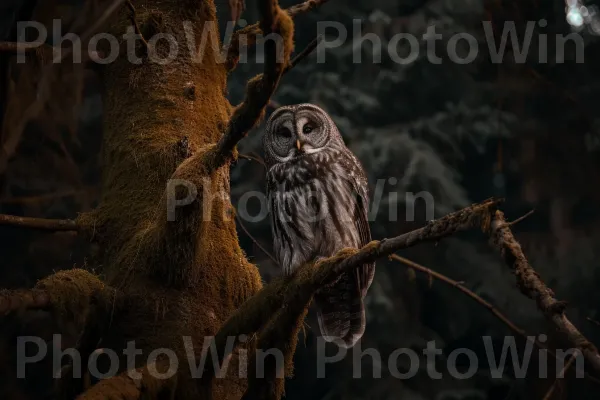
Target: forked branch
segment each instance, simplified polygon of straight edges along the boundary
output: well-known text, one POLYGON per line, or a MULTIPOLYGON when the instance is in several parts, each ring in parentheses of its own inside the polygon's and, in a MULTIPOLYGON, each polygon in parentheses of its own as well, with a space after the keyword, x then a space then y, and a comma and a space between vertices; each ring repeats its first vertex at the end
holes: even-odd
POLYGON ((501 211, 495 210, 492 221, 487 231, 490 236, 490 242, 500 253, 507 266, 511 269, 517 280, 517 285, 523 294, 536 302, 538 308, 544 315, 566 338, 571 345, 579 350, 596 373, 600 376, 600 355, 597 349, 571 322, 565 314, 566 303, 558 300, 554 297, 554 293, 541 279, 537 272, 532 268, 524 254, 520 245, 514 237, 510 228, 510 224, 506 222, 504 215, 501 211))

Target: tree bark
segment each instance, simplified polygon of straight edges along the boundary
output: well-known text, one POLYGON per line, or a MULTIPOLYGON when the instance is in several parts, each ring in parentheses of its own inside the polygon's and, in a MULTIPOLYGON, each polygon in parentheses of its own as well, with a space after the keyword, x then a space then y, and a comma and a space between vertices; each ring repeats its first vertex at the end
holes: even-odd
MULTIPOLYGON (((199 394, 188 367, 183 337, 190 337, 198 360, 206 336, 214 335, 226 317, 262 287, 257 267, 248 262, 239 246, 229 195, 229 163, 213 171, 207 164, 211 150, 221 137, 232 113, 232 108, 225 97, 227 74, 224 64, 218 62, 214 49, 209 44, 200 50, 201 61, 195 61, 188 47, 188 40, 194 40, 198 48, 204 29, 218 45, 215 3, 211 0, 146 0, 133 2, 136 21, 142 34, 150 41, 150 49, 137 40, 136 52, 143 62, 137 65, 129 61, 123 42, 119 59, 104 68, 105 130, 103 152, 104 171, 101 203, 94 212, 80 216, 78 223, 96 226, 95 235, 103 250, 103 263, 106 282, 123 295, 125 305, 114 312, 110 328, 102 337, 102 345, 121 354, 131 339, 144 354, 137 357, 135 367, 144 367, 152 350, 163 348, 174 350, 179 358, 179 372, 174 395, 178 399, 198 399, 199 394), (196 201, 177 209, 175 221, 167 221, 167 183, 171 178, 186 180, 196 185, 198 195, 196 201), (177 56, 167 64, 152 61, 169 55, 168 40, 152 41, 152 36, 160 33, 172 34, 178 45, 177 56), (191 37, 186 37, 185 26, 190 28, 191 37)), ((235 376, 238 370, 233 359, 228 378, 218 380, 214 399, 240 398, 245 388, 243 380, 235 376)), ((120 38, 131 24, 130 15, 125 7, 112 20, 109 32, 120 38)), ((121 356, 120 372, 127 368, 121 356)))

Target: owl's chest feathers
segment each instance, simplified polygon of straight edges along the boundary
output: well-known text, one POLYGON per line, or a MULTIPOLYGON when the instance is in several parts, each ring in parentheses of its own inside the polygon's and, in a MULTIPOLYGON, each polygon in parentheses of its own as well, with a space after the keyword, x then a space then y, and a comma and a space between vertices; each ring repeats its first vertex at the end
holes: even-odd
POLYGON ((278 220, 278 224, 296 248, 308 258, 317 255, 329 256, 342 247, 356 247, 359 240, 355 231, 347 227, 352 224, 355 202, 353 189, 346 176, 348 172, 343 165, 330 158, 328 162, 299 162, 270 170, 272 175, 270 181, 276 187, 270 187, 270 193, 273 203, 274 218, 278 220))
POLYGON ((330 202, 335 198, 336 202, 345 200, 352 192, 352 188, 345 176, 347 172, 342 165, 330 157, 305 157, 290 163, 277 165, 270 171, 272 175, 270 180, 271 184, 269 190, 273 194, 281 201, 297 203, 318 208, 330 202))

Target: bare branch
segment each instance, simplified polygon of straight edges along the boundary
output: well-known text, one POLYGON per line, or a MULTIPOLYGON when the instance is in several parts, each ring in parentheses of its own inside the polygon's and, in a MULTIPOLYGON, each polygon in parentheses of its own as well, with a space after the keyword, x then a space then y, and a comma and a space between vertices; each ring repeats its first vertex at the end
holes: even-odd
POLYGON ((565 374, 579 355, 579 351, 575 351, 567 363, 560 372, 556 379, 551 386, 544 397, 543 400, 550 400, 555 390, 559 383, 559 380, 563 378, 565 374))
MULTIPOLYGON (((543 344, 531 336, 528 336, 526 332, 515 324, 490 303, 478 295, 474 292, 463 286, 463 282, 456 281, 440 273, 430 269, 415 262, 395 254, 391 254, 390 259, 395 260, 407 266, 407 267, 415 269, 428 275, 429 278, 435 278, 451 286, 456 288, 486 308, 509 328, 515 333, 521 336, 528 341, 530 341, 539 348, 547 351, 553 358, 557 358, 555 353, 549 349, 543 344)), ((595 383, 600 384, 600 380, 586 373, 586 377, 595 383)))
POLYGON ((323 35, 319 35, 309 43, 305 49, 294 57, 284 71, 284 73, 287 73, 305 58, 312 53, 323 39, 323 35))
POLYGON ((500 253, 505 262, 517 279, 517 284, 522 293, 531 299, 535 300, 539 309, 550 322, 566 337, 570 344, 580 350, 588 362, 596 372, 600 375, 600 355, 594 345, 586 338, 580 332, 565 315, 566 303, 556 299, 552 290, 546 286, 537 273, 529 264, 519 244, 514 237, 501 211, 496 210, 491 224, 488 231, 491 243, 500 253))
POLYGON ((50 231, 79 231, 84 228, 74 220, 48 219, 41 218, 23 217, 0 214, 0 225, 4 225, 32 229, 50 231))
POLYGON ((536 211, 533 209, 529 211, 529 212, 522 216, 508 223, 510 227, 522 221, 534 213, 536 211))
POLYGON ((599 327, 600 327, 600 322, 593 319, 589 317, 586 318, 586 319, 593 324, 599 327))
MULTIPOLYGON (((480 304, 491 312, 495 316, 499 319, 510 329, 515 333, 526 338, 528 341, 526 332, 522 329, 518 327, 507 317, 499 311, 490 303, 463 285, 463 283, 456 281, 442 274, 421 265, 413 261, 397 255, 393 254, 389 257, 411 268, 424 273, 431 277, 435 278, 457 289, 480 304)), ((543 348, 541 344, 536 341, 535 344, 543 348)))

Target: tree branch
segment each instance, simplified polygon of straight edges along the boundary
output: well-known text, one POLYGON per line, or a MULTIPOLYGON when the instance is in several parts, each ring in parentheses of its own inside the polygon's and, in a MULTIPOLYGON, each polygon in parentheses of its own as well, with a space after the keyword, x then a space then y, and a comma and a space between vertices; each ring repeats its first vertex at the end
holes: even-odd
MULTIPOLYGON (((310 263, 298 269, 293 275, 276 280, 262 289, 259 293, 242 305, 226 322, 214 338, 217 351, 217 365, 221 364, 224 358, 231 354, 224 348, 228 338, 244 334, 248 335, 259 331, 284 307, 291 303, 298 296, 312 295, 323 287, 334 282, 340 274, 394 252, 427 241, 435 241, 457 232, 477 227, 490 235, 492 244, 499 249, 504 259, 514 272, 523 293, 529 297, 536 300, 539 308, 567 337, 570 343, 581 351, 597 372, 597 364, 600 358, 596 349, 572 324, 564 314, 564 304, 553 298, 553 294, 529 265, 501 212, 496 209, 500 200, 490 199, 428 223, 426 226, 391 239, 372 242, 360 249, 345 249, 334 256, 314 264, 310 263)), ((201 384, 211 386, 214 373, 213 362, 208 362, 201 384)), ((522 330, 512 324, 511 328, 522 334, 522 330)))
MULTIPOLYGON (((280 310, 288 304, 293 303, 298 296, 311 296, 321 288, 335 281, 340 274, 380 258, 422 242, 435 241, 459 231, 462 231, 476 227, 489 227, 491 215, 501 200, 491 199, 473 205, 430 222, 426 226, 393 238, 380 241, 373 241, 359 250, 353 249, 344 249, 334 256, 314 264, 310 263, 299 268, 293 275, 276 280, 263 288, 259 293, 248 300, 228 319, 214 338, 217 351, 217 365, 221 365, 222 361, 229 355, 225 346, 227 339, 233 337, 237 341, 240 334, 250 335, 260 330, 280 310)), ((214 374, 214 362, 208 362, 200 385, 210 388, 214 374)))
POLYGON ((261 357, 263 364, 259 362, 258 351, 255 351, 254 361, 248 366, 248 387, 241 400, 279 400, 284 392, 284 378, 292 373, 293 367, 293 357, 296 348, 298 335, 312 297, 310 294, 296 297, 294 302, 285 305, 263 331, 256 346, 256 350, 281 349, 284 357, 284 365, 278 365, 276 357, 261 357), (260 378, 257 369, 261 371, 262 378, 260 378))
POLYGON ((79 396, 78 395, 77 400, 119 399, 126 400, 137 400, 142 398, 153 399, 175 399, 174 395, 177 387, 177 374, 173 374, 170 378, 166 379, 157 377, 156 370, 160 374, 164 374, 168 370, 169 366, 167 362, 163 360, 158 361, 131 371, 127 371, 121 374, 101 381, 79 396))
MULTIPOLYGON (((254 23, 256 24, 249 25, 233 33, 230 42, 226 45, 227 55, 227 68, 230 72, 236 67, 239 60, 239 55, 242 43, 241 38, 244 38, 243 45, 246 46, 254 45, 258 36, 265 34, 259 23, 254 23)), ((294 18, 298 15, 312 10, 327 2, 329 0, 308 0, 303 3, 290 7, 284 11, 289 15, 289 17, 294 18)))
POLYGON ((575 351, 567 363, 559 373, 555 380, 547 392, 543 399, 544 400, 550 400, 557 386, 559 385, 560 379, 564 378, 564 376, 567 371, 579 355, 579 351, 575 351))
MULTIPOLYGON (((490 303, 466 287, 460 282, 454 280, 442 274, 421 265, 413 261, 397 255, 393 254, 389 258, 403 264, 410 268, 417 270, 426 274, 457 289, 483 306, 507 326, 511 330, 515 333, 526 338, 528 337, 525 331, 517 326, 507 317, 498 310, 490 303)), ((543 348, 536 340, 535 345, 543 348)))
POLYGON ((3 225, 47 231, 79 231, 84 228, 74 220, 66 219, 67 220, 24 217, 0 214, 0 226, 3 225))
POLYGON ((323 35, 319 35, 308 44, 306 48, 299 53, 290 61, 289 65, 285 68, 284 73, 287 73, 309 55, 313 52, 322 40, 324 38, 323 35))
POLYGON ((8 290, 2 290, 0 293, 0 316, 9 314, 20 309, 43 309, 48 307, 50 302, 50 298, 47 292, 42 290, 16 290, 12 291, 8 290))
POLYGON ((289 62, 293 46, 293 39, 294 27, 290 16, 281 9, 276 0, 264 0, 259 2, 259 7, 262 19, 259 25, 262 31, 268 34, 274 33, 281 37, 283 42, 283 49, 279 53, 276 41, 270 40, 265 43, 265 65, 263 74, 257 76, 249 81, 247 88, 246 97, 242 103, 236 107, 227 126, 225 133, 216 145, 215 159, 212 167, 215 169, 221 166, 232 157, 237 143, 257 124, 264 114, 265 108, 277 86, 282 75, 289 62))
MULTIPOLYGON (((556 354, 545 346, 532 336, 528 336, 526 332, 515 324, 490 303, 466 287, 460 282, 454 280, 440 273, 430 269, 415 262, 395 254, 391 254, 390 258, 399 262, 410 268, 415 269, 441 281, 457 289, 483 306, 501 321, 511 330, 525 339, 532 342, 536 346, 547 351, 553 358, 557 359, 556 354)), ((586 373, 585 376, 592 381, 600 385, 600 380, 586 373)))
POLYGON ((520 245, 515 239, 505 218, 501 211, 496 210, 490 225, 486 231, 490 236, 490 244, 499 251, 507 266, 511 269, 517 280, 517 284, 522 293, 531 299, 535 300, 539 309, 544 315, 567 339, 570 344, 578 349, 596 372, 600 375, 600 355, 594 345, 586 338, 580 332, 564 314, 566 303, 556 299, 552 290, 546 286, 537 273, 530 265, 524 254, 520 245))
POLYGON ((286 11, 291 17, 295 17, 299 14, 311 11, 316 8, 326 3, 329 0, 309 0, 294 6, 289 7, 286 11))

